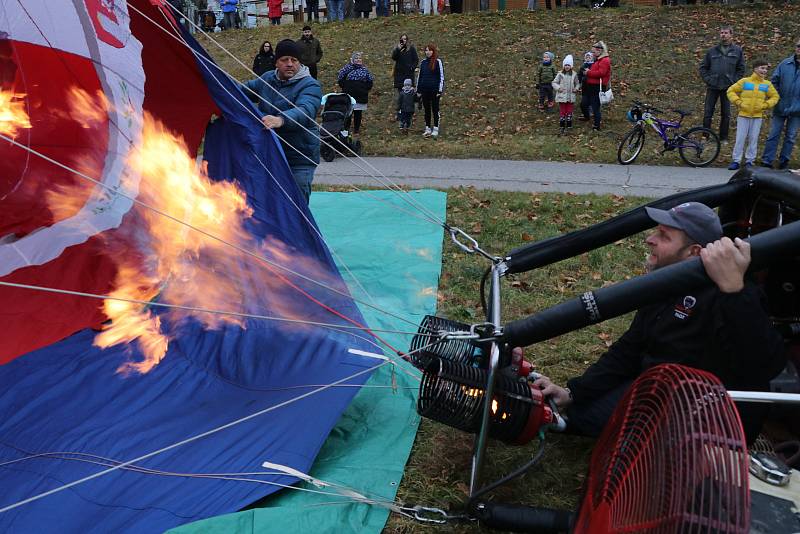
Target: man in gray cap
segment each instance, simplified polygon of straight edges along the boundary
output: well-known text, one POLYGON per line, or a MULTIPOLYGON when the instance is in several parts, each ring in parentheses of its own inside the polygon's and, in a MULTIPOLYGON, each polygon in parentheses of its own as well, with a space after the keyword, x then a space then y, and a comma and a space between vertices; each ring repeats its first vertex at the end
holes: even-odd
POLYGON ((275 48, 276 69, 272 71, 267 71, 260 77, 243 84, 243 90, 253 101, 258 103, 259 112, 263 113, 262 122, 267 129, 274 129, 280 140, 288 163, 297 184, 308 202, 315 170, 320 161, 320 147, 319 128, 315 119, 321 104, 321 85, 310 74, 308 68, 300 63, 300 49, 292 39, 286 39, 279 42, 275 48))
MULTIPOLYGON (((677 363, 708 371, 718 376, 728 389, 768 391, 770 380, 786 366, 782 337, 774 329, 766 312, 763 294, 758 287, 745 279, 744 275, 750 263, 750 246, 745 240, 724 238, 719 218, 713 210, 700 203, 688 202, 667 210, 646 207, 647 214, 659 226, 645 239, 650 252, 646 260, 647 271, 652 271, 699 255, 708 275, 716 285, 691 291, 638 310, 628 331, 579 377, 571 378, 564 389, 543 376, 534 382, 562 408, 567 411, 569 432, 596 437, 600 434, 616 406, 632 383, 642 372, 658 364, 677 363)), ((749 442, 757 437, 764 413, 760 407, 738 406, 749 442)))

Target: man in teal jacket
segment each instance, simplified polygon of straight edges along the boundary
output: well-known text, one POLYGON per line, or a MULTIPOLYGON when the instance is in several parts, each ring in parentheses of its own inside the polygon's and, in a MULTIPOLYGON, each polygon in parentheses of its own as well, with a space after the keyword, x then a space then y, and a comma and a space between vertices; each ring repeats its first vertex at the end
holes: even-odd
POLYGON ((262 121, 266 128, 273 129, 280 139, 288 163, 297 184, 308 201, 311 191, 311 185, 316 167, 319 163, 320 153, 319 127, 315 119, 321 103, 321 86, 310 74, 308 68, 299 62, 300 49, 293 40, 287 39, 279 42, 275 48, 276 70, 266 72, 259 78, 244 83, 245 92, 253 101, 257 101, 259 110, 263 114, 262 121))

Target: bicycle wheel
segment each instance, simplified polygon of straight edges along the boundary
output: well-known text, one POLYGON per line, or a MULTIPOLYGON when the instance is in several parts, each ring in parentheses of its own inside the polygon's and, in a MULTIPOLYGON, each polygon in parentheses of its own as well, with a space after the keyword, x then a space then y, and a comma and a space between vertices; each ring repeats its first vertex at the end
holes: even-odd
POLYGON ((703 127, 692 127, 684 133, 678 136, 677 141, 679 153, 682 160, 691 167, 704 167, 712 163, 716 159, 720 152, 720 142, 718 136, 713 130, 703 127))
POLYGON ((632 164, 641 152, 644 144, 645 134, 644 130, 641 125, 637 125, 625 135, 620 143, 618 150, 618 162, 623 165, 632 164))

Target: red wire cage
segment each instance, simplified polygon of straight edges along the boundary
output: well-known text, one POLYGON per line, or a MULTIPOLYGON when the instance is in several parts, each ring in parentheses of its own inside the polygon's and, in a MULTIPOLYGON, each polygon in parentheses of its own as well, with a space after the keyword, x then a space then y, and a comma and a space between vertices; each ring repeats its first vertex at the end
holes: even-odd
POLYGON ((618 407, 597 443, 592 456, 585 495, 575 529, 575 533, 744 533, 749 530, 750 506, 746 441, 736 407, 719 380, 711 373, 671 364, 658 366, 643 374, 632 386, 618 407))

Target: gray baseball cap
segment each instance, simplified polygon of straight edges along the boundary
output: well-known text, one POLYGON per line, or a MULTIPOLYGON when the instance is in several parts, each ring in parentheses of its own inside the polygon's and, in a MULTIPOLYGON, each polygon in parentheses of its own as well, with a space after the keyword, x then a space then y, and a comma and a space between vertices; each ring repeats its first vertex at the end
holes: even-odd
POLYGON ((669 210, 665 210, 649 207, 644 207, 648 215, 656 223, 684 231, 692 240, 703 246, 721 238, 724 233, 718 216, 715 211, 702 203, 694 202, 687 202, 674 207, 669 210))

